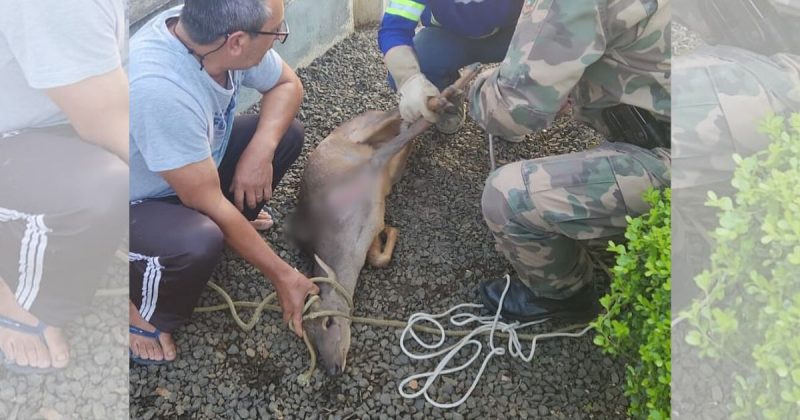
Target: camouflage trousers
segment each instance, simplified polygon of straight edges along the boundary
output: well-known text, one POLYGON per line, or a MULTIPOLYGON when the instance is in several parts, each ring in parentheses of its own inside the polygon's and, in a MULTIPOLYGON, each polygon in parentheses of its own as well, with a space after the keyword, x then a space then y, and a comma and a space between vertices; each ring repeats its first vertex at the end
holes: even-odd
POLYGON ((641 196, 649 187, 664 188, 670 185, 669 151, 665 149, 648 150, 628 144, 606 142, 591 150, 569 154, 516 162, 499 168, 488 177, 482 198, 482 209, 485 220, 496 241, 496 247, 512 264, 520 280, 539 296, 558 299, 567 298, 592 281, 593 273, 590 257, 584 245, 588 242, 621 237, 627 225, 626 216, 637 216, 650 209, 641 196))

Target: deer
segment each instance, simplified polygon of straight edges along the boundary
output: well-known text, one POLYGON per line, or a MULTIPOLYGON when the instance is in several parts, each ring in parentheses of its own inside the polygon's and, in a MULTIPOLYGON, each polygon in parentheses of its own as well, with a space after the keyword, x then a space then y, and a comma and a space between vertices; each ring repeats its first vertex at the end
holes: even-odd
MULTIPOLYGON (((342 124, 329 134, 310 154, 303 172, 293 224, 294 236, 307 254, 317 256, 313 271, 314 277, 327 277, 342 286, 339 290, 327 284, 320 284, 319 299, 311 305, 311 312, 329 311, 333 313, 352 314, 352 299, 361 269, 367 263, 374 267, 385 267, 390 263, 399 232, 397 228, 385 225, 386 198, 403 173, 413 144, 412 140, 428 129, 432 124, 422 119, 407 125, 401 120, 399 109, 388 111, 367 111, 342 124)), ((349 317, 330 315, 306 320, 304 329, 324 370, 332 377, 344 372, 351 341, 351 321, 349 317)), ((474 64, 463 70, 460 78, 436 97, 429 98, 427 106, 433 111, 440 112, 453 105, 446 99, 462 91, 477 73, 478 65, 474 64)))

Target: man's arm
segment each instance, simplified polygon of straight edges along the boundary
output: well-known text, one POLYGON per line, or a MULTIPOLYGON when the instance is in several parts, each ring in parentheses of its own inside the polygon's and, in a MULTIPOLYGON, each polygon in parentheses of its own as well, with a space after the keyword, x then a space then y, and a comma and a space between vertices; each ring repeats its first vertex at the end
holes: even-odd
POLYGON ((270 199, 272 192, 272 163, 275 150, 299 111, 303 96, 303 87, 298 75, 283 61, 280 76, 275 85, 262 93, 260 118, 253 138, 243 153, 237 166, 231 187, 236 205, 241 210, 245 204, 252 209, 262 199, 270 199))
POLYGON ((268 156, 271 160, 273 154, 282 137, 289 127, 298 113, 301 105, 304 92, 302 82, 293 70, 284 61, 280 78, 275 86, 271 89, 262 93, 260 117, 253 140, 245 151, 246 154, 251 154, 268 156))
POLYGON ((470 103, 470 116, 489 133, 509 137, 522 135, 548 127, 566 102, 569 94, 581 78, 586 68, 603 56, 606 46, 605 34, 598 18, 597 1, 550 2, 549 7, 541 7, 539 2, 527 3, 523 8, 506 56, 500 67, 486 72, 475 81, 469 95, 470 103))
POLYGON ((173 188, 184 205, 197 210, 211 218, 221 229, 227 243, 246 260, 260 270, 275 286, 284 316, 284 320, 292 322, 298 335, 302 335, 302 314, 305 298, 310 294, 316 294, 320 290, 311 281, 280 258, 275 253, 243 216, 222 194, 217 169, 211 157, 204 160, 177 169, 159 172, 173 188))
POLYGON ((420 20, 424 10, 427 4, 427 0, 391 0, 388 4, 382 19, 378 34, 378 43, 382 54, 386 55, 388 51, 397 46, 404 46, 413 47, 413 38, 415 34, 415 30, 420 20))
POLYGON ((257 138, 261 133, 266 137, 275 137, 280 138, 287 129, 299 111, 304 93, 302 82, 290 66, 283 61, 281 75, 275 86, 271 89, 262 93, 261 105, 269 108, 263 108, 256 132, 257 138))
POLYGON ((438 95, 440 91, 421 72, 420 65, 414 49, 413 37, 418 24, 427 4, 427 0, 391 0, 385 11, 378 34, 378 42, 387 68, 393 79, 401 97, 399 107, 402 118, 407 122, 411 123, 422 117, 431 122, 435 122, 439 118, 437 114, 426 107, 428 98, 438 95))
POLYGON ((129 108, 128 81, 122 68, 123 59, 120 45, 125 34, 120 33, 119 28, 125 26, 124 7, 118 4, 107 4, 100 2, 67 2, 56 0, 42 0, 34 2, 22 2, 0 14, 0 32, 4 33, 7 43, 30 87, 42 90, 61 110, 82 139, 101 146, 128 162, 128 121, 129 108))
POLYGON ((281 75, 276 85, 271 89, 262 93, 260 118, 253 139, 244 153, 258 156, 271 162, 274 152, 282 137, 289 127, 298 113, 301 105, 304 92, 301 80, 285 61, 282 65, 281 75))
POLYGON ((81 138, 106 149, 118 156, 127 163, 129 159, 129 105, 128 82, 122 68, 118 67, 112 71, 104 74, 88 78, 74 84, 46 89, 46 93, 68 118, 71 124, 81 138))

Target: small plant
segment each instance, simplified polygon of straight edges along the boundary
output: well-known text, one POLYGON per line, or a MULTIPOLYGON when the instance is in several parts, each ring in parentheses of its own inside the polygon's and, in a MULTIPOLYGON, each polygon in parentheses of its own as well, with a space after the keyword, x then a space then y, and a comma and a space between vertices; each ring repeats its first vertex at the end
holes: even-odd
POLYGON ((800 419, 800 114, 793 114, 788 121, 779 116, 771 116, 764 121, 761 128, 771 139, 768 149, 746 158, 734 157, 737 164, 732 183, 736 190, 733 199, 709 193, 708 205, 720 209, 719 225, 711 235, 717 241, 711 257, 711 267, 694 279, 704 295, 683 314, 692 327, 684 340, 699 349, 700 354, 721 361, 732 369, 733 391, 732 418, 800 419))
POLYGON ((621 357, 627 361, 625 393, 629 400, 629 414, 635 418, 666 419, 670 416, 671 350, 670 342, 671 294, 671 189, 660 191, 651 189, 645 195, 645 200, 652 205, 650 212, 636 218, 627 217, 628 225, 625 234, 627 245, 610 243, 609 250, 617 254, 616 264, 611 271, 612 279, 610 293, 599 300, 606 311, 592 323, 597 332, 593 341, 607 353, 621 357))

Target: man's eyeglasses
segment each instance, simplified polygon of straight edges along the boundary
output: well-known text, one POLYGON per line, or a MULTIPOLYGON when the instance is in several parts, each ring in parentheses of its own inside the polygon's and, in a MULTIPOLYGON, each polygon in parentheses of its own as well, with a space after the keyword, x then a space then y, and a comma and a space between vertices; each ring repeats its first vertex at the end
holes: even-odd
POLYGON ((284 44, 288 38, 289 34, 289 29, 288 24, 284 19, 280 25, 279 30, 275 32, 259 31, 248 31, 249 33, 261 35, 274 35, 278 41, 282 44, 284 44))

